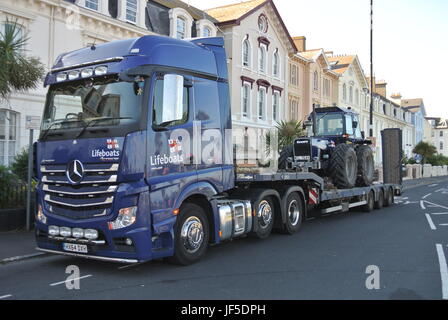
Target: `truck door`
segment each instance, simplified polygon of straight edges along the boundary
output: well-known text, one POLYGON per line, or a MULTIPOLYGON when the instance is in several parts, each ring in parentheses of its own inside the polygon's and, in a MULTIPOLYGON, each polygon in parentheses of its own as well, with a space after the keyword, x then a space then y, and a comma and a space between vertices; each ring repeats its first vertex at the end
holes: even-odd
MULTIPOLYGON (((174 204, 184 186, 197 181, 197 175, 196 166, 192 160, 192 146, 191 142, 193 135, 194 106, 192 82, 192 77, 180 74, 159 72, 154 75, 152 81, 152 93, 149 105, 148 145, 146 177, 151 189, 151 214, 163 214, 170 209, 175 209, 174 204)), ((159 219, 155 218, 154 223, 159 219)))
POLYGON ((214 80, 196 77, 193 80, 195 115, 195 126, 199 126, 201 132, 199 137, 201 146, 199 152, 197 152, 198 160, 197 158, 198 181, 205 181, 210 183, 215 186, 218 190, 222 191, 222 167, 224 162, 223 153, 223 139, 224 133, 221 129, 221 117, 219 96, 218 89, 218 83, 214 80))

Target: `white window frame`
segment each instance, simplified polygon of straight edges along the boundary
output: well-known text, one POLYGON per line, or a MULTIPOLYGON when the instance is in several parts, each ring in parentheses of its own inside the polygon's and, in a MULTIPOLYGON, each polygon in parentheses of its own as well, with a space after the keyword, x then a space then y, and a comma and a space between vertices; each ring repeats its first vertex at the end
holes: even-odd
POLYGON ((272 99, 272 120, 276 122, 280 121, 281 117, 280 118, 281 110, 281 92, 277 90, 273 90, 272 99), (275 117, 274 113, 274 109, 276 98, 277 96, 278 98, 277 103, 278 101, 277 108, 277 117, 275 117))
POLYGON ((176 39, 180 39, 180 40, 188 38, 187 37, 187 20, 182 16, 178 16, 176 19, 176 39), (180 27, 184 28, 182 29, 184 30, 179 31, 180 27))
POLYGON ((318 71, 314 71, 313 76, 313 91, 315 92, 319 92, 319 75, 318 71))
POLYGON ((138 21, 138 4, 139 6, 138 0, 125 0, 126 10, 126 21, 131 23, 135 23, 135 25, 138 21), (128 19, 128 12, 130 12, 134 14, 135 16, 135 20, 128 19), (131 7, 129 1, 135 1, 135 10, 132 8, 131 7))
POLYGON ((187 39, 192 37, 192 33, 191 35, 193 22, 194 21, 192 17, 185 9, 179 8, 174 8, 169 10, 170 28, 170 37, 175 38, 177 38, 177 34, 178 18, 181 18, 185 20, 186 26, 185 35, 184 39, 187 39))
POLYGON ((281 75, 281 60, 278 48, 274 51, 273 55, 272 64, 272 74, 274 78, 279 79, 280 79, 281 75), (277 59, 277 74, 275 71, 275 63, 277 59))
POLYGON ((245 68, 250 69, 252 66, 252 45, 248 36, 246 36, 243 41, 242 44, 242 67, 245 68), (244 54, 245 56, 244 47, 247 42, 248 48, 248 64, 249 65, 245 66, 244 54))
POLYGON ((343 101, 346 102, 347 100, 347 86, 344 82, 342 89, 343 92, 342 97, 343 101))
POLYGON ((248 82, 244 81, 242 86, 241 93, 241 117, 247 119, 249 119, 251 116, 252 102, 252 84, 248 82), (249 89, 248 90, 248 102, 247 111, 245 114, 244 109, 244 96, 245 88, 249 89))
POLYGON ((205 37, 204 33, 205 29, 209 29, 210 31, 210 35, 207 37, 216 37, 217 35, 217 27, 210 21, 206 19, 203 19, 196 21, 196 31, 197 37, 205 37))
POLYGON ((267 74, 268 57, 268 53, 267 46, 264 44, 260 44, 258 52, 258 70, 260 74, 267 74), (262 66, 261 56, 262 58, 262 53, 264 53, 264 62, 262 66))
POLYGON ((265 122, 266 120, 267 101, 267 88, 263 87, 264 86, 259 86, 257 94, 257 119, 260 121, 265 122), (264 104, 262 110, 263 114, 260 115, 260 93, 263 92, 264 92, 264 104))
POLYGON ((101 5, 100 0, 84 0, 84 7, 90 10, 97 11, 98 13, 101 9, 101 5), (88 6, 91 3, 96 3, 97 8, 96 9, 88 6))
POLYGON ((0 154, 0 158, 2 158, 3 165, 7 166, 11 165, 16 154, 19 149, 19 145, 20 141, 19 139, 20 117, 20 113, 11 110, 5 109, 0 109, 0 112, 5 113, 5 126, 4 131, 5 135, 5 139, 1 139, 0 142, 4 145, 3 150, 3 154, 0 154), (9 140, 9 136, 11 124, 10 122, 12 118, 10 114, 14 114, 16 118, 15 129, 15 140, 9 140), (14 149, 11 157, 10 146, 11 142, 15 143, 14 149))

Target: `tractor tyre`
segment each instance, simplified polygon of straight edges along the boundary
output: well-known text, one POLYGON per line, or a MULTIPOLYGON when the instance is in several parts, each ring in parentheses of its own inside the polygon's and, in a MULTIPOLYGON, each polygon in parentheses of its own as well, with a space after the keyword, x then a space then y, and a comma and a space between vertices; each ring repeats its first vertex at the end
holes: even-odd
POLYGON ((292 158, 294 157, 293 150, 293 146, 287 146, 281 151, 280 156, 278 162, 278 166, 279 170, 288 170, 288 158, 292 158))
POLYGON ((372 185, 374 178, 374 159, 372 150, 370 146, 366 145, 361 145, 357 150, 358 172, 357 184, 356 185, 360 187, 364 187, 372 185))
POLYGON ((355 187, 357 176, 358 166, 356 153, 353 147, 349 145, 345 144, 338 144, 334 150, 329 161, 328 174, 332 180, 336 188, 343 189, 350 189, 355 187))

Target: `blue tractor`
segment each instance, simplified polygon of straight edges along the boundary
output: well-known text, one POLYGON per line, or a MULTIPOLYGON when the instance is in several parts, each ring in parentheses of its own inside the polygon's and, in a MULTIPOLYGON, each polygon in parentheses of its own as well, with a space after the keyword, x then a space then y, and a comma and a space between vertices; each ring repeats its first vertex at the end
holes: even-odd
POLYGON ((280 154, 279 163, 279 169, 283 171, 298 171, 313 172, 324 178, 330 178, 333 185, 340 189, 348 189, 358 186, 370 186, 374 179, 374 158, 370 140, 364 139, 364 133, 360 130, 358 114, 351 109, 346 109, 338 107, 314 108, 306 124, 308 131, 308 137, 299 138, 294 141, 293 145, 285 147, 280 154))

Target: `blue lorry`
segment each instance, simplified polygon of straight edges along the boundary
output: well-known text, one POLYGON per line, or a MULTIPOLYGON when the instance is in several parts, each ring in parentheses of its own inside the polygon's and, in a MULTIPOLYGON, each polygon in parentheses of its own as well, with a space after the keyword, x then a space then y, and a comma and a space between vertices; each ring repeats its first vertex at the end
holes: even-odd
POLYGON ((296 233, 304 220, 316 212, 326 214, 360 207, 367 211, 394 204, 394 195, 401 188, 397 183, 378 184, 346 190, 328 189, 323 178, 308 171, 240 172, 234 162, 233 147, 228 147, 229 137, 223 133, 232 128, 227 62, 223 38, 192 39, 187 41, 156 36, 145 36, 140 38, 117 41, 85 48, 59 56, 45 80, 48 90, 39 140, 34 144, 35 174, 37 181, 36 238, 38 251, 123 263, 133 263, 166 258, 184 266, 193 263, 203 257, 209 245, 247 236, 265 239, 275 230, 288 234, 296 233), (215 144, 228 146, 212 150, 210 159, 200 159, 201 141, 213 140, 208 136, 214 136, 215 144), (189 134, 194 137, 187 144, 189 134))

